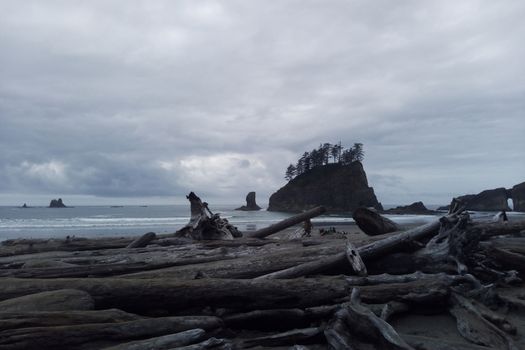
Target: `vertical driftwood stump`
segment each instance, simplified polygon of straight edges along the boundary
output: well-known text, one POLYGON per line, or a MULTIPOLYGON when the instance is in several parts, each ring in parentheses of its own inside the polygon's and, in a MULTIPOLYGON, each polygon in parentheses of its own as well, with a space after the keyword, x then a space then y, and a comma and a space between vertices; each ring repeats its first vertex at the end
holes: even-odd
POLYGON ((236 237, 241 237, 242 233, 234 226, 229 223, 226 219, 222 219, 218 214, 213 214, 209 208, 207 203, 202 201, 193 191, 186 197, 190 201, 191 215, 189 223, 174 234, 178 237, 190 237, 197 240, 210 240, 215 239, 230 240, 236 237))

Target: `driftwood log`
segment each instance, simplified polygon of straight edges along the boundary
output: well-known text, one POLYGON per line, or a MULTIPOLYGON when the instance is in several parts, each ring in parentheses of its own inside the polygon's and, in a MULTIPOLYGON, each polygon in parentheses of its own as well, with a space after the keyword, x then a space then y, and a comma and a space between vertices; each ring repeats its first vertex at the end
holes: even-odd
MULTIPOLYGON (((525 294, 522 281, 525 251, 524 223, 509 216, 509 222, 473 221, 466 213, 455 212, 431 223, 409 230, 372 237, 347 236, 347 240, 327 236, 311 239, 270 239, 266 236, 288 225, 270 229, 260 236, 221 240, 204 239, 217 234, 223 239, 224 222, 217 225, 218 216, 190 194, 200 210, 187 225, 185 237, 162 236, 147 234, 140 238, 113 239, 23 240, 3 242, 0 246, 0 349, 70 349, 75 350, 108 349, 211 349, 264 348, 323 349, 330 346, 336 349, 525 349, 525 330, 521 321, 525 312, 525 294), (397 321, 417 316, 431 319, 435 313, 447 318, 457 334, 450 339, 434 334, 400 332, 397 321), (360 296, 350 292, 358 287, 360 296)), ((299 223, 305 220, 305 216, 294 219, 299 223)), ((430 321, 429 327, 439 328, 430 321)))
POLYGON ((384 234, 392 232, 399 231, 400 227, 396 223, 389 219, 379 214, 376 210, 363 207, 360 207, 354 211, 352 216, 358 226, 362 231, 368 235, 372 236, 384 234))

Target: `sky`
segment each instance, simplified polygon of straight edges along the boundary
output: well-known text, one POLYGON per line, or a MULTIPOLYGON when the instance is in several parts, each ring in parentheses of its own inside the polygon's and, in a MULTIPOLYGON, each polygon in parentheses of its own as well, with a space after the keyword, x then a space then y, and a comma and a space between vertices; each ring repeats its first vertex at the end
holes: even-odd
POLYGON ((499 187, 511 187, 525 180, 525 1, 380 1, 307 0, 295 1, 172 1, 102 0, 80 1, 0 1, 0 205, 46 205, 51 198, 63 197, 65 204, 182 204, 191 190, 210 203, 243 203, 247 192, 256 191, 259 204, 266 207, 269 196, 286 183, 284 173, 288 164, 321 143, 364 144, 364 165, 370 185, 383 204, 407 204, 421 200, 426 204, 447 204, 453 196, 499 187))

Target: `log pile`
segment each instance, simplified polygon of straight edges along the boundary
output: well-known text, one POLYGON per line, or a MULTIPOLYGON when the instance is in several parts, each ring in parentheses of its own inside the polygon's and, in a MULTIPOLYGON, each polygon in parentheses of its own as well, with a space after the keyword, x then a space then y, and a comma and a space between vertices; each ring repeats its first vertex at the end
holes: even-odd
MULTIPOLYGON (((466 212, 459 210, 431 223, 405 231, 372 236, 362 240, 320 238, 272 239, 269 235, 292 222, 240 237, 239 232, 210 211, 196 195, 189 194, 192 216, 190 223, 174 236, 160 236, 149 233, 138 239, 80 239, 68 238, 68 242, 23 240, 3 242, 0 248, 0 348, 5 350, 26 349, 129 349, 236 349, 253 348, 328 349, 525 349, 524 325, 515 316, 525 311, 525 291, 522 280, 525 269, 525 221, 491 223, 473 221, 466 212), (399 321, 411 317, 445 317, 456 325, 457 337, 441 337, 409 331, 399 321)), ((323 208, 300 214, 304 221, 322 212, 323 208)))

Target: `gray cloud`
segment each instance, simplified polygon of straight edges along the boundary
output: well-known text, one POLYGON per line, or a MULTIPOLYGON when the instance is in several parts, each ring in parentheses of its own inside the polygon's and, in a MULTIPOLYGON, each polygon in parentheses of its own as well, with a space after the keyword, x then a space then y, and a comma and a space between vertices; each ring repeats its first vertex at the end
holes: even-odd
POLYGON ((524 181, 525 82, 523 37, 525 5, 519 2, 443 1, 424 2, 290 1, 274 2, 250 1, 92 1, 80 4, 66 1, 0 1, 0 192, 7 198, 27 198, 27 194, 62 194, 102 197, 181 197, 191 189, 218 200, 238 202, 249 190, 256 190, 263 200, 284 183, 283 170, 303 152, 325 141, 366 144, 365 168, 381 202, 400 203, 419 200, 431 203, 446 203, 451 196, 524 181))

